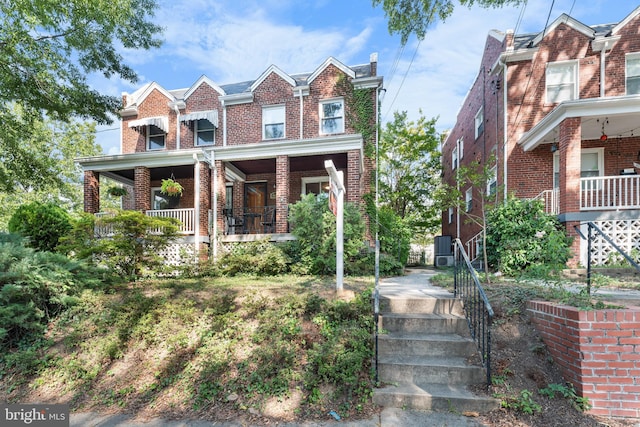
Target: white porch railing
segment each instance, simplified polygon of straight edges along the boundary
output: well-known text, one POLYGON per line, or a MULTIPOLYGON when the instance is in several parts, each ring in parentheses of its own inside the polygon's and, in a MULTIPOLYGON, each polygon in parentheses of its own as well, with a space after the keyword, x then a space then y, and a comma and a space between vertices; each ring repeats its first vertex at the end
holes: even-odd
POLYGON ((479 253, 481 249, 483 240, 483 231, 481 231, 474 236, 465 243, 466 249, 467 254, 472 263, 474 261, 479 257, 479 253))
POLYGON ((546 213, 555 215, 559 214, 559 189, 555 189, 551 190, 546 190, 542 192, 532 199, 539 200, 543 201, 545 210, 546 213))
POLYGON ((581 183, 580 210, 599 210, 622 209, 636 209, 640 208, 640 175, 622 175, 620 176, 610 176, 581 178, 581 183))
POLYGON ((179 229, 179 233, 184 234, 194 234, 195 225, 194 222, 195 213, 195 209, 191 208, 185 209, 176 209, 154 210, 148 210, 144 213, 148 216, 153 217, 162 217, 175 218, 180 221, 179 229))

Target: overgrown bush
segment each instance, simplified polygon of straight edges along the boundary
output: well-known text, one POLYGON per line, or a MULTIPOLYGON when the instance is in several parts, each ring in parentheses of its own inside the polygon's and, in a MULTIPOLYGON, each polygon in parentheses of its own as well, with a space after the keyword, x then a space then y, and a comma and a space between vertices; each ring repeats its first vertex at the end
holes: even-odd
POLYGON ((91 218, 85 215, 73 222, 73 227, 68 236, 63 239, 64 248, 79 258, 88 258, 101 265, 107 266, 122 277, 130 279, 163 271, 164 259, 159 253, 178 237, 178 220, 174 218, 156 217, 150 217, 139 211, 119 211, 112 216, 107 216, 96 219, 91 218))
POLYGON ((0 234, 0 349, 4 350, 23 339, 34 340, 40 336, 45 329, 48 321, 65 309, 77 302, 80 290, 88 286, 98 286, 105 278, 101 272, 90 268, 86 264, 70 260, 62 254, 36 251, 24 246, 22 238, 16 235, 0 234))
POLYGON ((556 270, 563 269, 570 256, 570 247, 571 241, 555 216, 545 213, 543 205, 540 201, 510 198, 507 203, 496 207, 487 213, 487 253, 489 265, 509 275, 513 275, 528 271, 538 271, 542 266, 556 270))
POLYGON ((55 251, 59 243, 60 237, 65 235, 71 228, 71 221, 67 212, 53 203, 41 203, 37 201, 22 205, 14 212, 8 223, 8 228, 9 232, 19 234, 25 238, 28 246, 39 251, 55 251))
POLYGON ((233 250, 221 256, 217 264, 217 268, 220 273, 224 275, 251 274, 260 276, 284 274, 289 271, 290 260, 281 247, 265 239, 260 241, 248 242, 237 245, 233 250))
MULTIPOLYGON (((395 258, 401 266, 406 265, 408 259, 412 234, 411 228, 406 224, 404 220, 393 211, 393 209, 387 206, 383 206, 378 209, 378 222, 379 226, 378 233, 378 237, 380 241, 380 251, 383 253, 395 258)), ((375 207, 368 209, 370 217, 373 225, 375 223, 375 207)), ((375 225, 372 226, 372 232, 375 232, 375 225)))
MULTIPOLYGON (((298 252, 296 262, 300 264, 297 268, 303 273, 328 275, 336 272, 336 232, 335 217, 329 210, 326 195, 317 196, 309 193, 298 202, 290 206, 289 213, 290 230, 299 241, 295 247, 298 252)), ((344 245, 345 271, 347 263, 354 262, 361 256, 361 252, 364 248, 365 223, 357 206, 351 203, 344 203, 344 245)))

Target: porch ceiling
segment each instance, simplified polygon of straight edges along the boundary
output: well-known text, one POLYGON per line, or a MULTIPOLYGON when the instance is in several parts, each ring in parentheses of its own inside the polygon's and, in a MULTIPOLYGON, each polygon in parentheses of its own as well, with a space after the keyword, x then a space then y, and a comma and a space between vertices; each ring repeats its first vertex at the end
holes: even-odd
MULTIPOLYGON (((324 164, 325 160, 332 160, 338 169, 346 169, 347 165, 347 155, 342 153, 324 155, 310 156, 290 157, 290 172, 296 172, 312 170, 324 170, 324 164)), ((274 173, 276 162, 274 158, 269 159, 245 160, 229 162, 232 164, 246 175, 266 173, 274 173)))
POLYGON ((585 99, 563 102, 521 137, 518 143, 522 146, 525 151, 531 151, 541 144, 550 144, 558 141, 559 124, 565 119, 572 117, 581 117, 581 134, 583 140, 596 140, 601 137, 604 123, 604 132, 609 139, 614 138, 628 137, 640 134, 640 125, 638 121, 640 114, 640 96, 624 96, 605 98, 585 99))

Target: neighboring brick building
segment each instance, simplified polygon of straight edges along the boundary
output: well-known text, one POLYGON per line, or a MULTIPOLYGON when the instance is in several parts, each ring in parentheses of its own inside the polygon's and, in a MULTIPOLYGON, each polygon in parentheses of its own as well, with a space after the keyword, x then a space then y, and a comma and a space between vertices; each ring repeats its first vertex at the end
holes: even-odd
MULTIPOLYGON (((478 75, 458 113, 457 121, 442 148, 445 183, 455 185, 456 169, 477 159, 483 164, 491 160, 495 177, 487 186, 488 191, 498 191, 497 198, 503 201, 510 193, 519 198, 540 198, 545 201, 547 211, 556 214, 574 240, 572 266, 586 265, 586 242, 579 237, 573 226, 585 227, 585 221, 592 221, 618 242, 627 253, 640 249, 640 176, 636 167, 640 161, 640 6, 618 23, 589 26, 563 14, 540 32, 532 34, 492 31, 488 35, 478 75)), ((465 209, 476 215, 480 213, 479 190, 463 183, 460 188, 466 199, 465 208, 445 210, 442 217, 442 234, 460 238, 473 257, 478 249, 476 237, 482 229, 466 221, 465 209)), ((594 263, 604 263, 614 249, 599 236, 592 253, 594 263)))
MULTIPOLYGON (((325 192, 330 181, 323 161, 330 159, 344 174, 347 202, 358 202, 370 191, 374 160, 365 156, 365 146, 376 142, 363 140, 361 118, 356 125, 351 119, 358 114, 349 106, 353 90, 368 90, 374 111, 383 79, 377 75, 377 55, 372 53, 370 64, 348 66, 330 57, 314 71, 306 74, 289 75, 273 65, 255 80, 220 86, 204 76, 187 89, 167 90, 154 82, 145 85, 131 94, 124 93, 121 113, 121 154, 80 159, 85 175, 85 212, 100 213, 99 178, 101 174, 127 185, 135 195, 122 207, 144 211, 148 214, 178 217, 183 223, 184 244, 191 244, 200 251, 203 245, 259 239, 269 235, 274 240, 288 238, 287 205, 297 202, 302 194, 325 192), (178 181, 185 189, 178 201, 160 193, 161 180, 171 177, 178 181)), ((365 126, 375 129, 377 117, 371 116, 365 126)))

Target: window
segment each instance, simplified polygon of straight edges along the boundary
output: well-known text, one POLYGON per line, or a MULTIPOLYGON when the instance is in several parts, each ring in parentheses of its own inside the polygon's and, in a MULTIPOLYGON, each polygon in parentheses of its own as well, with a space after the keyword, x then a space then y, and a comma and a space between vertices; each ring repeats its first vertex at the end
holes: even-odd
POLYGON ((226 184, 225 191, 225 201, 224 212, 225 216, 229 217, 233 216, 233 184, 226 184))
POLYGON ((285 137, 285 106, 275 106, 263 107, 262 111, 263 133, 263 139, 281 139, 285 137))
POLYGON ((147 145, 149 150, 159 150, 165 148, 165 138, 166 134, 163 130, 154 125, 147 125, 147 145))
POLYGON ((458 165, 458 148, 457 146, 453 149, 452 154, 452 170, 453 170, 457 169, 458 165))
POLYGON ((483 108, 481 107, 477 113, 475 117, 475 136, 476 140, 483 132, 484 126, 484 119, 483 108))
POLYGON ((328 194, 329 190, 329 176, 325 176, 321 177, 316 177, 302 178, 302 188, 301 195, 310 194, 314 194, 318 195, 323 194, 328 194))
POLYGON ((497 189, 497 166, 494 166, 490 171, 490 176, 487 183, 487 194, 489 195, 493 195, 496 193, 497 189))
MULTIPOLYGON (((603 175, 604 163, 603 165, 604 152, 603 148, 596 148, 592 149, 584 149, 581 153, 581 178, 597 177, 603 175)), ((560 173, 559 158, 559 154, 555 153, 553 159, 554 183, 553 181, 554 188, 559 188, 560 185, 559 180, 560 173)), ((600 183, 593 183, 588 186, 593 189, 599 188, 600 183)), ((583 190, 585 186, 585 183, 583 183, 583 190)))
POLYGON ((176 208, 179 203, 180 197, 172 197, 161 193, 160 187, 152 188, 152 195, 151 193, 152 201, 152 210, 160 210, 176 208))
POLYGON ((451 206, 448 210, 448 223, 451 224, 453 223, 454 211, 454 210, 451 206))
POLYGON ((194 131, 195 135, 195 146, 209 145, 213 145, 215 141, 215 128, 213 124, 209 120, 205 119, 200 119, 195 122, 195 127, 194 131))
POLYGON ((546 103, 558 103, 563 101, 577 99, 577 77, 578 63, 574 61, 568 62, 551 63, 547 64, 546 75, 546 103))
POLYGON ((340 99, 341 100, 334 100, 322 102, 320 104, 320 134, 327 134, 344 133, 344 101, 340 99))
POLYGON ((472 202, 473 202, 472 196, 472 192, 473 190, 471 186, 470 188, 466 190, 465 197, 466 204, 465 202, 466 210, 466 212, 470 212, 471 211, 473 206, 472 202))
POLYGON ((463 138, 459 138, 457 142, 457 146, 459 149, 459 158, 462 159, 463 159, 464 153, 464 140, 463 138))
POLYGON ((626 95, 640 94, 640 53, 633 53, 626 56, 626 95))

